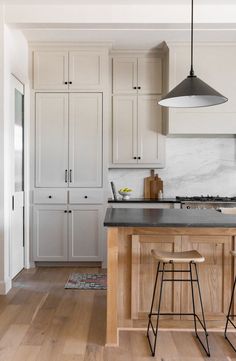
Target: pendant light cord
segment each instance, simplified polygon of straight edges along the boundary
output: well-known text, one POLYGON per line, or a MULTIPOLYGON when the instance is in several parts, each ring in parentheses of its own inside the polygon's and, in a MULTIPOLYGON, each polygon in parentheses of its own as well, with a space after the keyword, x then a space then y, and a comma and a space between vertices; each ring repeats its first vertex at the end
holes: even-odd
POLYGON ((190 76, 194 76, 193 63, 193 0, 191 0, 191 61, 190 76))

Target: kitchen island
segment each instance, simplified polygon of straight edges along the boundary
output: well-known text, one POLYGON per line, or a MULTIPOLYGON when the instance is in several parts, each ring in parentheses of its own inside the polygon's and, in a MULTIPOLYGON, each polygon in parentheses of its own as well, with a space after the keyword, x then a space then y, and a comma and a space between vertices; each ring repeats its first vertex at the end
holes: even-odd
MULTIPOLYGON (((235 271, 235 264, 229 250, 236 249, 236 215, 223 215, 215 210, 157 209, 133 209, 121 208, 115 209, 107 209, 104 225, 108 228, 108 280, 107 303, 107 345, 119 345, 119 330, 136 330, 145 329, 147 322, 147 314, 149 310, 153 288, 156 265, 151 256, 151 249, 166 251, 180 251, 194 249, 198 250, 205 258, 205 262, 199 266, 199 273, 208 328, 222 328, 225 323, 225 316, 229 303, 235 271)), ((192 312, 191 305, 191 293, 187 283, 169 282, 163 292, 163 312, 192 312)), ((171 329, 180 328, 192 328, 192 321, 186 318, 181 319, 176 316, 161 320, 161 327, 171 329)), ((174 274, 170 273, 170 278, 174 274)))

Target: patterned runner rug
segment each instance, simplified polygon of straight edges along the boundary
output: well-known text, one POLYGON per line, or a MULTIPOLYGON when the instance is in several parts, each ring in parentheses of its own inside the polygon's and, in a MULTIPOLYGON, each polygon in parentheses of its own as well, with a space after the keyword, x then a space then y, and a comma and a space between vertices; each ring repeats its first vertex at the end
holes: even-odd
POLYGON ((106 290, 107 288, 107 277, 106 273, 72 273, 69 277, 69 278, 65 286, 65 289, 71 289, 90 290, 106 290))

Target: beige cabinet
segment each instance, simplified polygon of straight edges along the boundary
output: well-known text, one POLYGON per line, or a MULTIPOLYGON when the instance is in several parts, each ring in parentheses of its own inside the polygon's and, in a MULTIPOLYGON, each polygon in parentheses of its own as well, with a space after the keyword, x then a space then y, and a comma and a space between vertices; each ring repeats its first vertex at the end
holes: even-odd
POLYGON ((104 80, 105 58, 104 51, 100 50, 79 49, 75 50, 66 50, 62 51, 46 50, 38 50, 33 52, 33 88, 36 90, 76 90, 80 91, 101 90, 104 85, 104 80))
POLYGON ((36 157, 35 161, 36 167, 36 187, 102 187, 102 93, 38 93, 36 96, 36 128, 35 132, 36 142, 36 157))
POLYGON ((33 253, 34 261, 101 261, 101 242, 102 232, 101 227, 103 214, 101 205, 66 205, 40 205, 34 206, 33 219, 33 253))
POLYGON ((66 261, 68 257, 67 236, 68 227, 67 224, 67 209, 66 205, 55 205, 51 206, 47 205, 41 205, 39 206, 34 206, 33 217, 33 255, 34 261, 66 261))
POLYGON ((131 166, 136 167, 160 167, 164 165, 164 138, 161 134, 162 128, 162 119, 161 108, 157 103, 160 96, 148 95, 139 96, 135 95, 113 95, 113 153, 112 158, 113 166, 118 165, 125 167, 131 166))
POLYGON ((68 241, 69 249, 69 254, 68 261, 101 261, 101 246, 100 248, 101 240, 101 230, 100 230, 102 219, 102 206, 94 205, 75 205, 69 207, 69 243, 68 241))
POLYGON ((113 57, 113 94, 160 94, 162 93, 162 62, 161 58, 153 57, 113 57))

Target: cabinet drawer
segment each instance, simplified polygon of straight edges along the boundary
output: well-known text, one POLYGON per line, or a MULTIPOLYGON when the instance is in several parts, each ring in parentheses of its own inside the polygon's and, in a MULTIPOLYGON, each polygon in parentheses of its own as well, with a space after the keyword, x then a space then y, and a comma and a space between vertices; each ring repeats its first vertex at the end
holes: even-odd
POLYGON ((59 190, 51 189, 43 189, 38 190, 35 190, 33 200, 35 204, 66 204, 67 202, 67 190, 57 189, 59 190))
POLYGON ((78 190, 70 190, 69 193, 69 203, 72 204, 103 204, 104 194, 103 190, 99 189, 80 189, 78 190))

